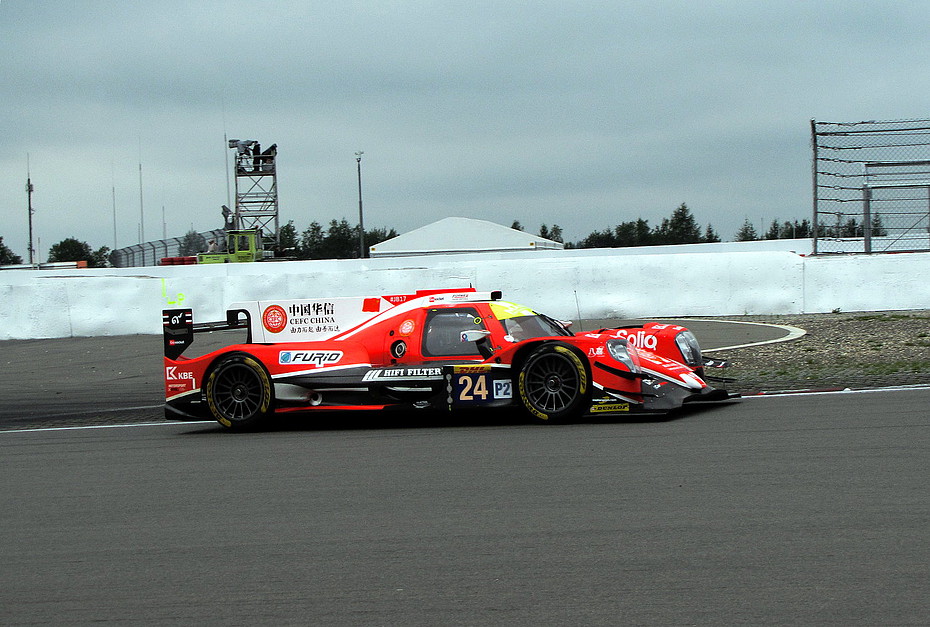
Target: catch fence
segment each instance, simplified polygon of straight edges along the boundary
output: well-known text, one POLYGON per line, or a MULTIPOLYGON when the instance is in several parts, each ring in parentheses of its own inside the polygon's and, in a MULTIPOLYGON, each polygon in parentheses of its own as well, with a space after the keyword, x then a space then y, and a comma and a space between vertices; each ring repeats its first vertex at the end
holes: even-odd
POLYGON ((814 254, 930 251, 930 119, 909 120, 841 123, 811 121, 813 157, 813 198, 814 254))
MULTIPOLYGON (((131 267, 159 265, 162 258, 180 256, 180 248, 185 238, 172 238, 141 243, 115 250, 110 253, 110 262, 113 267, 131 267)), ((203 250, 185 252, 193 253, 206 251, 206 243, 212 239, 220 242, 225 241, 225 232, 222 228, 210 231, 199 233, 203 240, 203 250)))

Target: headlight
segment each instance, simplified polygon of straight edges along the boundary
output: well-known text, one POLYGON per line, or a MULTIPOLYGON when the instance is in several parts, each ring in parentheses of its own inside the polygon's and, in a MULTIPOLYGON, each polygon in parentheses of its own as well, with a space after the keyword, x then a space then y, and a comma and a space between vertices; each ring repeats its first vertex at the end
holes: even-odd
POLYGON ((684 360, 684 363, 695 368, 702 366, 702 356, 699 344, 695 336, 689 331, 682 331, 676 335, 675 341, 678 346, 684 360))
POLYGON ((640 369, 631 356, 630 349, 627 344, 627 340, 622 338, 612 339, 606 341, 606 346, 610 355, 616 360, 622 363, 632 372, 639 373, 640 369))

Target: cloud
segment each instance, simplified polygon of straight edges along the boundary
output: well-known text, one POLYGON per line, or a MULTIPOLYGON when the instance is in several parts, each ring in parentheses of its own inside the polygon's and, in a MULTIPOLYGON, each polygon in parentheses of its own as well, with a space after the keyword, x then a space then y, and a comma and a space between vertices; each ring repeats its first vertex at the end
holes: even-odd
POLYGON ((112 244, 112 195, 116 190, 119 244, 129 244, 138 232, 138 163, 142 161, 147 236, 160 235, 163 204, 170 235, 219 226, 218 207, 227 202, 224 134, 279 144, 281 214, 302 229, 311 221, 354 216, 357 206, 354 151, 362 149, 366 224, 408 230, 447 215, 468 215, 507 224, 516 218, 529 228, 558 222, 570 239, 640 216, 656 223, 685 201, 699 220, 731 238, 746 216, 759 223, 810 216, 809 118, 845 120, 921 117, 927 109, 921 30, 930 8, 881 2, 861 6, 838 2, 751 5, 740 2, 578 2, 498 3, 409 2, 267 3, 228 1, 137 3, 6 0, 0 4, 0 79, 8 96, 0 100, 0 112, 7 149, 0 157, 0 211, 4 241, 21 255, 25 250, 25 159, 30 154, 43 247, 73 235, 96 246, 112 244))

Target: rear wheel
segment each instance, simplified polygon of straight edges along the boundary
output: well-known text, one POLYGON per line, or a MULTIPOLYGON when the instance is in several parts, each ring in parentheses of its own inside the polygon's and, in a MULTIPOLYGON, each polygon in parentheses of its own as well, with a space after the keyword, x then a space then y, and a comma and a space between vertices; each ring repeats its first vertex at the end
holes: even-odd
POLYGON ((558 343, 542 345, 531 354, 520 369, 518 386, 521 402, 526 411, 537 419, 549 422, 558 422, 576 418, 584 413, 590 397, 590 379, 586 365, 574 349, 564 344, 558 343))
POLYGON ((211 413, 218 422, 227 428, 240 429, 251 427, 272 413, 273 395, 270 377, 262 365, 252 357, 247 355, 231 355, 221 360, 209 375, 206 387, 206 397, 211 413))

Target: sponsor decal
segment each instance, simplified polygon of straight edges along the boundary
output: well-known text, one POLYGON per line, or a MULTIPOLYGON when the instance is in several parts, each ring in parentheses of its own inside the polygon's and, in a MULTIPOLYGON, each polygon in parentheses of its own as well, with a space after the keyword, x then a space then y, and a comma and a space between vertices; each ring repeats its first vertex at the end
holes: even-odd
POLYGON ((453 366, 453 372, 457 374, 478 373, 486 373, 491 371, 492 369, 491 365, 487 364, 483 364, 481 365, 459 365, 453 366))
POLYGON ((287 329, 289 334, 295 335, 329 333, 338 333, 342 331, 335 314, 336 306, 334 302, 299 302, 288 305, 286 310, 281 305, 272 305, 265 309, 262 318, 263 325, 270 333, 279 333, 287 329))
POLYGON ((271 305, 265 309, 262 316, 262 320, 264 328, 272 333, 279 333, 284 330, 287 325, 287 312, 281 307, 277 305, 271 305))
POLYGON ((318 325, 304 326, 293 326, 289 329, 291 334, 308 334, 331 333, 336 333, 340 332, 340 328, 338 324, 316 324, 318 325))
POLYGON ((175 327, 190 322, 192 314, 191 310, 172 310, 169 312, 163 312, 163 325, 175 327), (179 311, 181 313, 175 313, 179 311))
POLYGON ((599 346, 597 347, 593 347, 589 348, 588 353, 588 357, 598 357, 604 355, 604 346, 599 346))
POLYGON ((314 302, 310 303, 296 303, 289 306, 288 311, 291 316, 299 317, 304 316, 332 316, 335 312, 335 307, 334 303, 328 302, 314 302))
POLYGON ((400 324, 399 331, 400 336, 410 336, 414 332, 415 328, 415 322, 411 319, 407 319, 400 324))
POLYGON ((189 381, 193 382, 195 378, 193 372, 185 371, 181 371, 175 366, 168 366, 166 369, 166 380, 171 381, 189 381))
POLYGON ((317 367, 331 365, 339 362, 343 355, 343 351, 279 351, 279 364, 284 365, 290 365, 294 364, 301 365, 311 364, 317 367))
POLYGON ((643 330, 640 330, 634 333, 629 333, 625 334, 625 337, 630 344, 637 348, 642 348, 648 350, 654 350, 658 344, 658 337, 643 330))
POLYGON ((606 404, 595 404, 590 409, 591 413, 625 412, 631 411, 629 403, 608 403, 606 404))
POLYGON ((363 381, 389 381, 400 380, 410 378, 442 378, 441 368, 435 367, 421 367, 419 368, 399 368, 371 370, 364 375, 363 381))
POLYGON ((556 346, 555 350, 566 355, 574 364, 579 378, 579 391, 582 395, 586 393, 587 385, 587 371, 579 358, 573 351, 563 346, 556 346))

